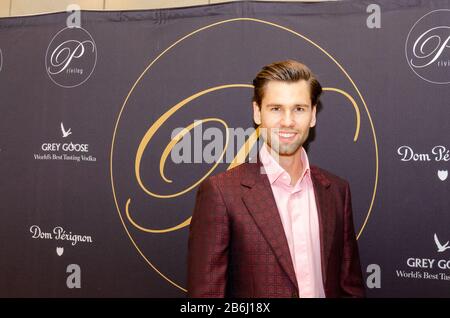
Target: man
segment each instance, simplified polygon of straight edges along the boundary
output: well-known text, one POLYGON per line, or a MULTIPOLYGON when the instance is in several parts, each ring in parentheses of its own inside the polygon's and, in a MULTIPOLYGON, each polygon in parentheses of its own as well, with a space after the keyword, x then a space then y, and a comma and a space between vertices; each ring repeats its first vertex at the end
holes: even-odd
POLYGON ((322 169, 309 165, 308 157, 302 145, 307 140, 310 128, 315 126, 317 104, 323 88, 308 67, 296 61, 288 60, 264 66, 254 79, 253 116, 264 140, 256 163, 245 163, 233 169, 208 178, 200 185, 190 227, 188 265, 188 297, 302 297, 364 297, 365 292, 353 222, 350 190, 347 182, 322 169))

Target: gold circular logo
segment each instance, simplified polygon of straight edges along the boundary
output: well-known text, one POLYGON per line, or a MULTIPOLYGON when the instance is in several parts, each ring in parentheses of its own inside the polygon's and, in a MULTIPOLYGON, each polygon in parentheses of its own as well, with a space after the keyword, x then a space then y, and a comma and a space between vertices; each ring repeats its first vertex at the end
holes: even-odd
MULTIPOLYGON (((123 226, 134 247, 152 269, 168 282, 183 291, 187 291, 181 284, 158 268, 143 251, 142 244, 137 244, 137 235, 141 239, 143 235, 172 235, 190 224, 190 217, 176 221, 172 225, 161 228, 143 226, 135 216, 138 210, 133 209, 132 193, 118 193, 118 183, 122 179, 115 177, 123 169, 121 158, 116 150, 120 142, 117 134, 123 125, 125 109, 136 92, 138 86, 156 63, 166 55, 171 53, 175 48, 182 45, 189 39, 200 34, 222 26, 239 26, 243 23, 248 23, 267 26, 276 30, 281 30, 293 35, 295 39, 301 39, 313 48, 317 49, 338 68, 349 82, 356 93, 358 101, 363 105, 363 109, 367 117, 370 134, 374 149, 374 181, 370 201, 365 218, 357 233, 357 238, 360 237, 370 217, 376 194, 378 179, 378 149, 375 129, 367 106, 358 88, 350 76, 334 57, 315 42, 303 35, 293 30, 275 23, 253 18, 237 18, 217 22, 198 29, 181 38, 172 44, 151 61, 132 86, 122 106, 117 118, 112 139, 110 158, 110 170, 112 191, 117 211, 123 226)), ((155 120, 136 142, 129 145, 130 149, 124 156, 134 156, 132 171, 133 175, 127 175, 125 183, 134 183, 143 194, 156 200, 172 199, 191 192, 208 176, 217 168, 217 162, 201 177, 191 184, 174 193, 163 193, 151 187, 145 183, 142 171, 143 167, 142 162, 157 131, 178 111, 188 104, 208 94, 234 90, 250 90, 253 86, 245 83, 236 83, 215 86, 203 89, 176 103, 155 120)), ((164 147, 159 162, 159 178, 168 184, 172 183, 165 173, 166 160, 174 146, 187 134, 198 125, 202 123, 219 123, 227 130, 228 126, 224 120, 214 117, 209 117, 197 121, 188 126, 176 135, 172 137, 170 142, 164 147)), ((338 94, 352 106, 355 114, 355 128, 353 138, 353 143, 359 139, 361 124, 361 113, 357 102, 353 96, 341 88, 325 87, 324 91, 330 94, 338 94)), ((238 151, 236 156, 227 169, 229 169, 244 161, 248 154, 249 150, 258 138, 258 130, 256 130, 238 151)), ((225 147, 219 157, 223 157, 230 141, 226 133, 225 147)), ((126 129, 135 129, 129 123, 126 129)))

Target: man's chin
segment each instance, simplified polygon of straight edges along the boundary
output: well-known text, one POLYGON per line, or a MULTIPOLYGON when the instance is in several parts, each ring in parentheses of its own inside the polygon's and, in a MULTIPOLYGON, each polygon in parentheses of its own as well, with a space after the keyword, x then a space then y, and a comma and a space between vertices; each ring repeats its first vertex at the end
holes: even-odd
POLYGON ((278 155, 283 156, 292 156, 296 154, 299 150, 301 147, 301 145, 280 145, 278 149, 274 148, 272 148, 278 155))
POLYGON ((295 155, 298 150, 298 147, 296 150, 293 150, 281 151, 277 153, 281 156, 285 156, 286 157, 295 155))

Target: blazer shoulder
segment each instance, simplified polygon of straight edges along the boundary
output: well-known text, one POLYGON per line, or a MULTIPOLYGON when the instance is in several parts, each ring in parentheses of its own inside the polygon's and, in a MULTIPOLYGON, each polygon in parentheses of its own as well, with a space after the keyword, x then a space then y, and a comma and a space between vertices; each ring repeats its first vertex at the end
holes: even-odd
POLYGON ((208 177, 205 181, 207 180, 215 184, 219 184, 226 187, 229 186, 234 186, 240 184, 241 181, 252 172, 253 169, 257 168, 255 163, 250 163, 246 162, 239 165, 233 168, 216 174, 208 177))
POLYGON ((317 178, 326 183, 327 182, 340 188, 341 187, 345 187, 349 186, 349 182, 343 178, 336 175, 324 169, 317 166, 311 165, 311 173, 317 178))

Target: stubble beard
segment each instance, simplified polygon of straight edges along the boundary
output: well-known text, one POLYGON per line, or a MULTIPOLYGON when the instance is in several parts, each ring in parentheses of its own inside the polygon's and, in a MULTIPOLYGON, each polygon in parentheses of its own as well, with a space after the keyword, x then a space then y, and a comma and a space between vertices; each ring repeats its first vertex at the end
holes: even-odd
POLYGON ((300 137, 295 139, 292 143, 281 143, 277 134, 277 131, 273 131, 269 134, 267 134, 267 128, 266 131, 261 134, 263 138, 268 145, 274 152, 280 156, 290 156, 295 154, 304 143, 308 137, 309 131, 307 131, 302 135, 300 132, 296 131, 300 137), (266 136, 269 135, 269 138, 266 136))

